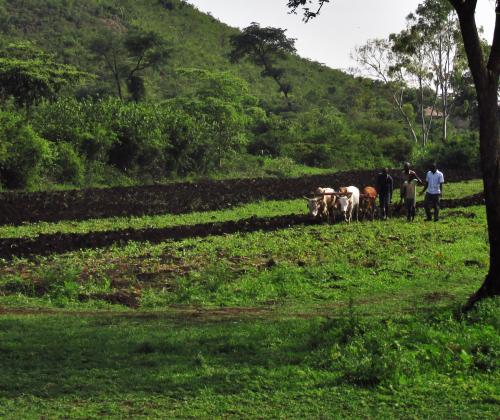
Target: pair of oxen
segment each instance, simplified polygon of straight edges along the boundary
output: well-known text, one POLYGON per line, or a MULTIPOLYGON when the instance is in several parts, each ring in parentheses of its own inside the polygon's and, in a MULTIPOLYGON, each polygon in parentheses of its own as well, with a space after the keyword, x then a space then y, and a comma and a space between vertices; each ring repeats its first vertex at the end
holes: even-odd
POLYGON ((367 186, 361 191, 355 186, 348 187, 341 187, 337 192, 335 189, 326 187, 318 187, 314 193, 314 198, 308 198, 304 197, 307 201, 309 213, 312 217, 324 219, 330 223, 334 223, 338 214, 342 219, 349 223, 351 222, 354 216, 357 222, 360 218, 370 217, 371 221, 375 216, 377 192, 375 188, 367 186))

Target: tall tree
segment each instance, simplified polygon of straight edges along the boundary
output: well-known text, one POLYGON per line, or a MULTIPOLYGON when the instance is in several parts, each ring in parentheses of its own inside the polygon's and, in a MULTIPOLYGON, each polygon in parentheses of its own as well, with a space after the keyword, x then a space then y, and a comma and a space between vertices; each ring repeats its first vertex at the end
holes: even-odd
POLYGON ((390 38, 392 51, 397 56, 397 61, 392 70, 397 71, 402 74, 403 79, 409 84, 416 87, 418 94, 417 100, 418 106, 418 111, 421 128, 421 145, 426 146, 428 142, 434 118, 437 112, 436 106, 439 90, 439 86, 436 82, 431 69, 428 52, 429 48, 425 42, 425 36, 421 32, 410 26, 398 34, 391 34, 390 38))
POLYGON ((125 84, 132 99, 137 102, 141 100, 145 95, 143 72, 148 69, 157 69, 169 59, 169 51, 159 36, 153 32, 144 32, 137 30, 133 30, 124 32, 109 30, 103 30, 91 43, 90 47, 96 57, 104 62, 108 71, 111 73, 116 89, 117 94, 120 99, 124 99, 123 86, 125 84))
POLYGON ((438 0, 425 0, 417 8, 416 12, 409 15, 407 19, 409 32, 416 34, 417 43, 409 46, 415 50, 425 47, 423 53, 429 64, 432 73, 433 81, 439 92, 440 104, 439 108, 442 114, 442 140, 446 143, 448 135, 447 129, 449 120, 454 104, 452 96, 453 92, 452 87, 457 52, 459 51, 460 38, 457 15, 448 1, 438 0))
MULTIPOLYGON (((397 80, 401 93, 406 85, 414 88, 418 91, 417 103, 420 128, 418 136, 422 145, 427 145, 436 117, 440 117, 443 143, 447 141, 449 119, 455 104, 453 84, 459 79, 461 68, 457 64, 460 45, 457 16, 449 3, 441 0, 425 0, 417 8, 415 12, 408 15, 406 28, 399 33, 391 34, 388 40, 371 40, 364 46, 356 49, 355 58, 362 68, 370 70, 369 75, 381 78, 388 84, 388 79, 392 82, 390 86, 395 87, 394 81, 397 80), (380 60, 380 56, 386 59, 386 66, 374 74, 373 70, 380 60), (380 54, 381 45, 387 50, 384 55, 380 54)), ((397 109, 402 113, 401 101, 395 101, 397 109)), ((407 125, 411 124, 405 118, 407 125)))
MULTIPOLYGON (((196 118, 200 126, 204 127, 207 139, 207 143, 204 152, 207 162, 213 161, 220 168, 225 157, 238 151, 247 143, 247 133, 246 128, 250 125, 255 114, 264 111, 257 107, 257 99, 250 95, 248 85, 245 81, 227 72, 213 72, 205 70, 198 69, 194 70, 180 70, 179 75, 187 78, 189 89, 185 92, 187 96, 180 96, 168 102, 183 109, 196 118)), ((207 167, 201 169, 206 172, 207 167)))
MULTIPOLYGON (((499 119, 500 111, 498 98, 500 71, 500 0, 496 0, 495 14, 496 20, 491 50, 487 59, 484 55, 475 19, 477 0, 448 0, 458 15, 461 33, 470 69, 475 85, 478 103, 480 138, 480 154, 486 202, 486 208, 490 249, 490 265, 488 273, 480 289, 469 299, 467 307, 471 307, 475 302, 484 297, 500 294, 500 124, 499 119)), ((329 0, 288 0, 287 5, 293 12, 302 7, 306 21, 317 16, 320 11, 329 0), (314 5, 313 10, 308 5, 314 5)))
POLYGON ((160 66, 166 62, 170 55, 169 51, 164 44, 161 38, 154 32, 131 31, 127 35, 124 41, 125 47, 129 54, 130 64, 128 68, 127 81, 127 87, 134 101, 138 102, 145 94, 144 80, 141 74, 144 70, 150 68, 158 70, 160 66))
POLYGON ((296 52, 295 46, 295 40, 286 36, 286 30, 271 27, 261 28, 258 23, 254 22, 239 34, 231 37, 232 50, 230 54, 230 58, 232 62, 237 62, 245 58, 247 58, 255 64, 263 68, 262 77, 271 77, 277 83, 279 90, 284 96, 290 107, 289 94, 292 89, 292 85, 285 79, 285 71, 282 67, 278 67, 278 61, 286 59, 288 54, 292 54, 296 52))
MULTIPOLYGON (((412 105, 405 102, 405 93, 407 89, 407 84, 404 73, 404 67, 400 65, 401 60, 399 56, 394 50, 392 40, 376 39, 372 39, 362 46, 356 48, 352 56, 361 68, 363 73, 384 83, 388 88, 392 95, 392 101, 395 108, 399 113, 408 128, 415 143, 419 143, 419 137, 416 130, 414 114, 412 105)), ((421 141, 425 144, 425 136, 421 141)))

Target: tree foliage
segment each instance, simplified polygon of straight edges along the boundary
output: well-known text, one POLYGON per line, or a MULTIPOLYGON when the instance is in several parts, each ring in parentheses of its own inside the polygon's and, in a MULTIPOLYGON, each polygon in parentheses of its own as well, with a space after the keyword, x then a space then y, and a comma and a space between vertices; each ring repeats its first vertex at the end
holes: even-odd
POLYGON ((157 33, 150 31, 145 32, 135 29, 128 31, 120 31, 108 29, 103 29, 92 41, 90 47, 96 58, 104 62, 115 83, 117 94, 120 99, 124 99, 123 84, 125 84, 132 99, 137 102, 145 97, 144 72, 148 69, 159 70, 161 66, 165 64, 170 55, 169 50, 165 43, 157 33))
POLYGON ((17 105, 25 107, 30 107, 43 99, 54 99, 64 87, 82 80, 87 75, 70 65, 58 63, 54 55, 46 53, 28 42, 10 43, 0 50, 0 98, 7 99, 11 96, 17 105))
POLYGON ((461 42, 457 16, 450 3, 440 0, 426 0, 416 8, 416 11, 407 17, 407 28, 399 34, 393 34, 394 50, 401 54, 402 59, 399 65, 403 67, 416 78, 421 94, 420 116, 422 121, 422 132, 429 132, 433 114, 435 109, 441 114, 442 140, 447 141, 448 123, 454 104, 453 80, 458 80, 460 67, 456 65, 461 42), (435 97, 439 99, 439 103, 435 100, 428 105, 431 110, 429 123, 426 125, 423 91, 426 87, 430 90, 435 89, 435 97))
POLYGON ((235 63, 245 58, 247 58, 258 66, 263 68, 261 75, 264 77, 272 77, 279 87, 279 91, 287 98, 292 89, 291 83, 285 79, 285 72, 284 68, 278 66, 278 62, 287 58, 289 54, 294 54, 296 50, 294 45, 296 40, 286 37, 286 30, 270 27, 261 28, 259 24, 254 22, 239 34, 231 36, 231 40, 232 50, 230 54, 231 61, 235 63))
POLYGON ((392 34, 386 39, 369 40, 366 44, 356 49, 354 56, 364 74, 382 80, 393 92, 393 103, 401 115, 416 143, 426 146, 434 132, 434 126, 441 126, 441 141, 447 141, 449 121, 455 108, 456 93, 462 89, 465 71, 460 59, 460 53, 462 44, 459 36, 457 16, 449 3, 438 0, 426 0, 415 11, 407 16, 407 27, 399 33, 392 34), (416 119, 412 118, 413 112, 407 113, 409 106, 407 92, 413 88, 417 93, 414 103, 417 110, 416 119))
POLYGON ((247 128, 253 123, 253 115, 263 114, 265 112, 257 107, 256 98, 250 95, 248 84, 244 81, 226 72, 220 73, 203 70, 188 70, 182 72, 191 82, 192 90, 189 96, 181 96, 168 102, 182 109, 204 124, 207 136, 206 152, 207 157, 214 156, 209 161, 216 162, 221 167, 222 159, 227 155, 241 150, 247 142, 247 128))
POLYGON ((38 135, 34 131, 31 126, 24 121, 22 117, 12 112, 0 110, 0 186, 2 184, 8 188, 26 188, 38 175, 44 160, 49 158, 50 152, 48 143, 38 135))

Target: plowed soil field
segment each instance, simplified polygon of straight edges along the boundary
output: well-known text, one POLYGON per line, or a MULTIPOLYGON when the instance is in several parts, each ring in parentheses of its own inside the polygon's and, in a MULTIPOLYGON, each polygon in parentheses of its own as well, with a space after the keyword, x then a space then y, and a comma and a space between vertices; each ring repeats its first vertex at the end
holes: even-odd
MULTIPOLYGON (((220 210, 229 208, 236 205, 262 200, 288 200, 311 194, 317 186, 326 186, 335 187, 353 185, 359 186, 374 185, 377 171, 373 170, 341 172, 336 174, 284 179, 252 179, 221 181, 208 181, 193 183, 177 183, 149 186, 28 193, 22 192, 8 192, 0 193, 0 225, 9 224, 17 225, 26 222, 74 220, 120 216, 137 216, 169 213, 179 214, 197 211, 220 210)), ((478 178, 479 174, 460 171, 445 171, 446 182, 456 182, 478 178)), ((396 169, 393 173, 395 185, 399 185, 401 172, 396 169)), ((422 176, 425 171, 421 170, 417 172, 422 176)))
MULTIPOLYGON (((34 238, 10 238, 0 239, 0 258, 9 259, 16 257, 23 257, 31 255, 41 255, 58 254, 83 249, 106 247, 116 243, 124 243, 130 241, 145 241, 157 243, 169 240, 181 240, 193 237, 205 237, 215 235, 252 232, 260 230, 265 231, 273 231, 299 225, 308 225, 317 224, 321 222, 306 215, 288 215, 268 218, 260 218, 256 217, 234 221, 179 226, 157 229, 153 228, 145 229, 128 229, 111 231, 93 232, 82 234, 48 234, 40 235, 34 238)), ((452 208, 473 206, 483 204, 483 194, 476 195, 459 199, 441 200, 441 208, 452 208)))

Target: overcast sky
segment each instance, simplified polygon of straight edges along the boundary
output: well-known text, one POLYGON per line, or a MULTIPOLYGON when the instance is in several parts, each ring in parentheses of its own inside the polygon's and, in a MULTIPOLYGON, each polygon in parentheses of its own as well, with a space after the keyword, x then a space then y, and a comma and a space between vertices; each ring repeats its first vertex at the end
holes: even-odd
MULTIPOLYGON (((405 25, 405 18, 422 1, 416 0, 335 0, 325 7, 320 17, 306 24, 303 23, 300 16, 287 14, 286 0, 186 0, 202 11, 209 12, 215 17, 231 26, 242 28, 255 21, 264 26, 273 26, 287 29, 287 35, 297 39, 296 46, 300 55, 336 68, 347 69, 355 64, 350 58, 350 54, 356 45, 363 45, 368 39, 386 37, 391 33, 400 31, 405 25)), ((484 36, 491 42, 495 18, 494 0, 478 0, 477 25, 485 28, 484 36)))

